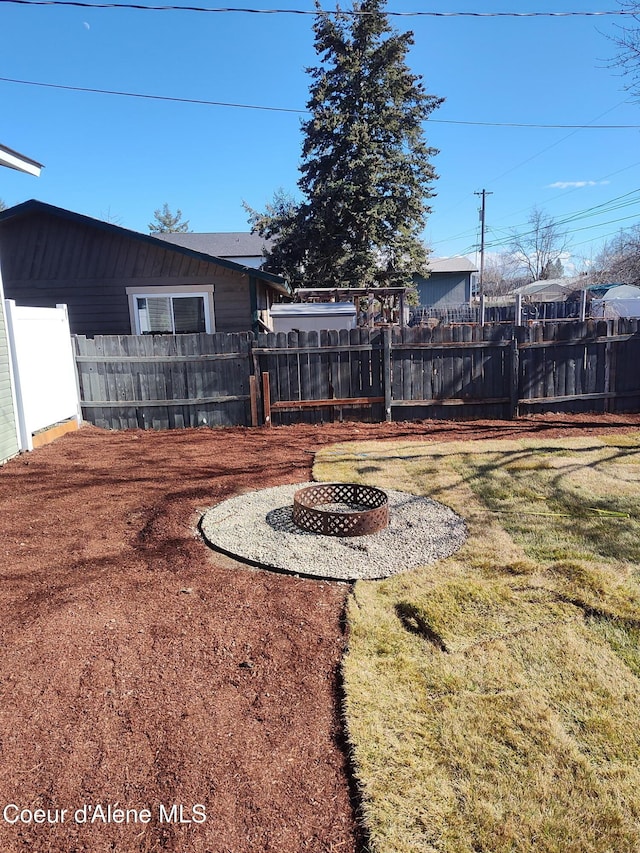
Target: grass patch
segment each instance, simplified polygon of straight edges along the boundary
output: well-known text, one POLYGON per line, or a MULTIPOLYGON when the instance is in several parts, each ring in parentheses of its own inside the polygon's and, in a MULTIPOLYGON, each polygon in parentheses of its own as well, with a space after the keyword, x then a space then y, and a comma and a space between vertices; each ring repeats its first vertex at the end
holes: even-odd
POLYGON ((640 468, 640 435, 623 439, 453 443, 364 443, 338 446, 319 452, 314 473, 317 479, 355 481, 427 495, 452 507, 464 517, 471 535, 460 551, 439 563, 379 582, 357 582, 348 606, 349 650, 344 662, 345 712, 373 853, 622 853, 640 850, 640 468))

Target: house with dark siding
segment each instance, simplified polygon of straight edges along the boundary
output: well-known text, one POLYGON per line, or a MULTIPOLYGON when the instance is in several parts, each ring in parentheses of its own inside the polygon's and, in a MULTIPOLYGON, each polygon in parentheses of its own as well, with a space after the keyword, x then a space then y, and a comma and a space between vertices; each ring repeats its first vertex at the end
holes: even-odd
POLYGON ((0 256, 6 297, 15 300, 18 305, 47 307, 62 303, 67 305, 72 333, 85 335, 199 332, 221 332, 260 331, 268 321, 268 310, 274 303, 290 299, 289 291, 282 278, 256 268, 131 230, 32 199, 0 213, 0 256))
POLYGON ((466 257, 450 257, 448 258, 429 258, 428 265, 428 276, 414 274, 414 280, 418 293, 420 307, 429 308, 443 308, 470 304, 473 293, 473 277, 478 268, 466 257))

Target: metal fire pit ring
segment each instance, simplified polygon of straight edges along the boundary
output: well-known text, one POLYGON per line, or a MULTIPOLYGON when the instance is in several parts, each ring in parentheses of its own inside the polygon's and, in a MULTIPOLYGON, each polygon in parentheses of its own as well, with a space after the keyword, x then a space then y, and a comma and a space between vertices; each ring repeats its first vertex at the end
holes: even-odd
POLYGON ((387 527, 389 522, 388 496, 383 490, 366 485, 350 483, 319 483, 295 491, 293 505, 293 521, 300 529, 323 535, 343 537, 363 536, 374 533, 387 527), (342 503, 346 508, 337 509, 322 508, 342 503))

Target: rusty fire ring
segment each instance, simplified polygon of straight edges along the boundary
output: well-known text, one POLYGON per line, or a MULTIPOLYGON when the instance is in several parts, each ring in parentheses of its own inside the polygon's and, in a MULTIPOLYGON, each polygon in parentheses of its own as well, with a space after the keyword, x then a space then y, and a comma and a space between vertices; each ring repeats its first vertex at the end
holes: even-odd
POLYGON ((321 483, 305 487, 295 492, 293 503, 293 521, 301 529, 322 535, 344 537, 362 536, 374 533, 387 527, 389 522, 388 496, 383 490, 370 486, 352 483, 321 483), (339 509, 330 509, 332 505, 340 505, 339 509))

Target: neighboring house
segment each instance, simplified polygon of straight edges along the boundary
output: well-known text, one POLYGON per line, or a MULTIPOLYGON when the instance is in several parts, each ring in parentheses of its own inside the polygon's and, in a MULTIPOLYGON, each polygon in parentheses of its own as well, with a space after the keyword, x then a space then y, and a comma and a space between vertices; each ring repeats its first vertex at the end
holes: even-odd
POLYGON ((264 250, 270 248, 273 242, 262 237, 256 233, 248 232, 215 232, 207 233, 186 232, 182 233, 168 233, 153 235, 165 241, 213 256, 236 262, 248 267, 261 268, 265 260, 264 250))
POLYGON ((582 287, 584 280, 579 277, 577 278, 558 278, 538 280, 514 289, 513 293, 522 295, 523 299, 529 302, 564 302, 569 296, 582 287))
POLYGON ((418 291, 420 307, 429 308, 440 308, 470 304, 473 290, 473 277, 478 268, 467 257, 452 257, 450 258, 428 258, 428 277, 418 274, 414 274, 414 282, 418 291))
MULTIPOLYGON (((0 464, 19 452, 18 434, 16 420, 16 408, 12 380, 12 376, 5 315, 3 285, 0 265, 0 464)), ((38 177, 43 165, 0 144, 0 165, 20 171, 38 177)))
POLYGON ((289 291, 281 277, 229 260, 41 202, 31 200, 0 213, 0 253, 6 296, 21 305, 53 306, 59 303, 67 304, 72 333, 85 335, 199 332, 237 332, 261 329, 272 303, 289 299, 289 291))

